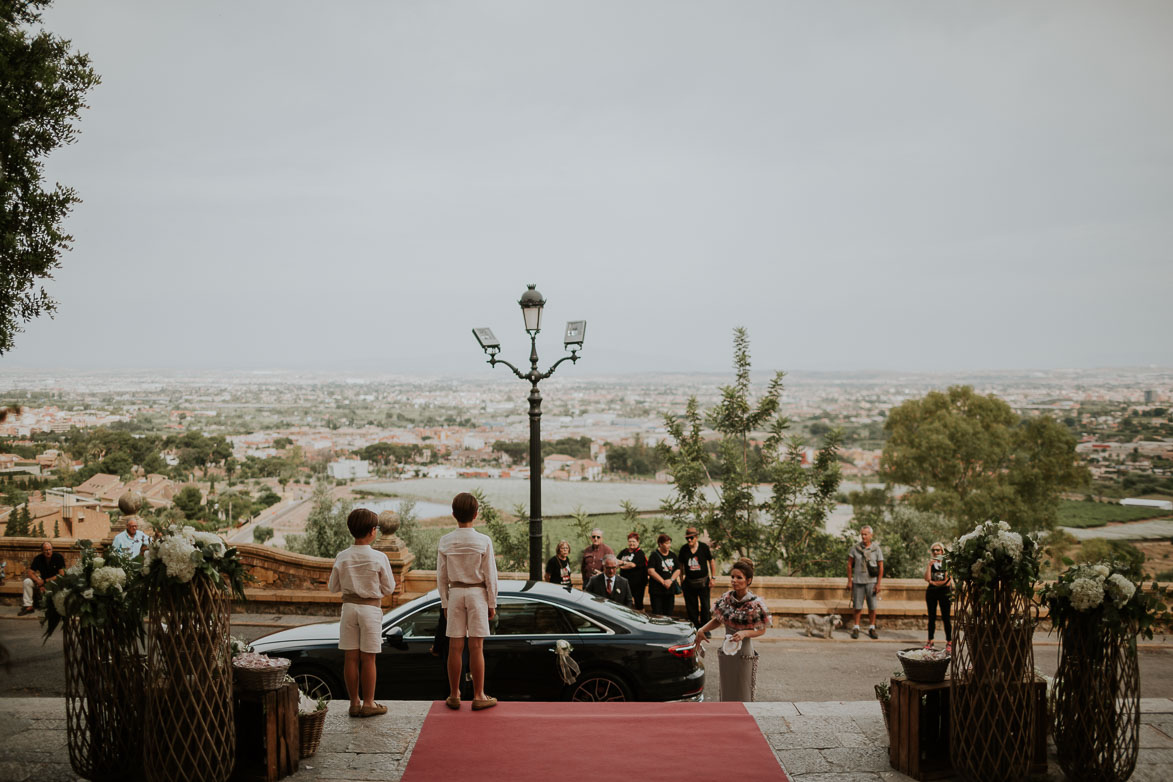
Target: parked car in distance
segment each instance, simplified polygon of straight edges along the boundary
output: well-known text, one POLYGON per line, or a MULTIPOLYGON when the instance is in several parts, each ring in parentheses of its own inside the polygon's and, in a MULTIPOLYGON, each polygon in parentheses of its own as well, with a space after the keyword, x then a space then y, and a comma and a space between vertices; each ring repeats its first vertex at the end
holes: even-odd
MULTIPOLYGON (((501 581, 496 612, 485 647, 487 689, 500 700, 653 701, 702 700, 705 672, 697 648, 695 629, 686 622, 662 616, 648 616, 581 591, 534 581, 501 581), (570 655, 580 666, 580 674, 569 686, 561 679, 555 645, 561 639, 573 646, 570 655)), ((394 700, 442 700, 448 693, 445 665, 431 652, 441 609, 436 590, 385 613, 383 624, 383 648, 377 660, 376 698, 394 700)), ((251 643, 257 652, 291 659, 290 675, 307 691, 347 699, 343 676, 344 653, 338 649, 338 622, 307 625, 266 635, 251 643)), ((464 697, 471 697, 470 682, 465 671, 464 697)))

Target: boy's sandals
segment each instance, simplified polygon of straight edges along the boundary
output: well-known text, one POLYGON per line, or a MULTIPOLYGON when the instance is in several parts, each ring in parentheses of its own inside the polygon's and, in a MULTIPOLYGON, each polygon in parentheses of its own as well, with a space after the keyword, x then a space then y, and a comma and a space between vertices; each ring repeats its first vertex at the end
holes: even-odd
POLYGON ((484 699, 474 699, 472 703, 472 711, 481 710, 493 707, 497 704, 498 700, 494 697, 488 697, 484 699))
POLYGON ((360 717, 370 717, 384 715, 387 711, 387 707, 376 703, 371 706, 362 706, 358 715, 360 717))
POLYGON ((356 718, 361 716, 361 705, 359 706, 350 706, 348 712, 350 718, 356 718))
POLYGON ((448 696, 445 701, 448 708, 456 710, 460 709, 461 703, 461 699, 457 696, 448 696))

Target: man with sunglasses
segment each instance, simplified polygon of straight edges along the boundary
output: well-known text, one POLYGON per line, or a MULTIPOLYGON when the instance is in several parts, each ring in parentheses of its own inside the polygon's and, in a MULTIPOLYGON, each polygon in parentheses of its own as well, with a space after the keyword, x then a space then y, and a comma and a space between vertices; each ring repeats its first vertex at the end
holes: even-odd
POLYGON ((615 553, 609 546, 603 543, 602 529, 596 528, 590 531, 590 544, 582 551, 581 565, 582 585, 584 589, 592 577, 602 572, 602 566, 604 558, 615 553))

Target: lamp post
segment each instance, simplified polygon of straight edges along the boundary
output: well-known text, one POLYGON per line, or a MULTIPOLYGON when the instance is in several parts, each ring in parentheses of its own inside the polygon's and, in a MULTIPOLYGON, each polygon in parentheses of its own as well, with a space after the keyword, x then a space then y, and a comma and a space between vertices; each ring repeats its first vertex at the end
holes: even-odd
POLYGON ((473 328, 473 333, 484 352, 489 356, 488 363, 494 367, 499 363, 509 367, 518 378, 532 384, 529 396, 530 445, 530 519, 529 554, 530 558, 529 579, 536 581, 541 580, 543 571, 542 554, 541 474, 542 468, 540 430, 541 404, 539 382, 551 376, 560 364, 567 360, 576 363, 579 357, 576 353, 582 349, 586 320, 568 322, 563 340, 565 349, 571 352, 557 361, 544 373, 539 371, 535 337, 540 333, 542 313, 546 300, 536 289, 536 285, 530 283, 519 301, 523 316, 525 329, 531 338, 530 371, 523 372, 507 361, 496 358, 502 347, 490 328, 473 328))

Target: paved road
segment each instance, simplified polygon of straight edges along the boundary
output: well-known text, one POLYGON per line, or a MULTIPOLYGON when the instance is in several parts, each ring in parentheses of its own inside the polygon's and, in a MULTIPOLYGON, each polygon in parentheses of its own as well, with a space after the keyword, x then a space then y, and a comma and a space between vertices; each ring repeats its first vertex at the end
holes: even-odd
MULTIPOLYGON (((862 701, 874 698, 873 685, 890 677, 900 667, 895 655, 898 650, 918 645, 919 634, 913 631, 886 631, 878 641, 863 637, 853 642, 845 632, 831 640, 806 638, 795 629, 777 628, 756 644, 760 656, 757 701, 862 701)), ((0 607, 0 636, 12 654, 13 664, 8 674, 0 672, 0 697, 47 696, 64 696, 64 674, 60 632, 42 644, 40 624, 32 617, 17 618, 15 606, 0 607)), ((1173 697, 1173 637, 1158 637, 1152 642, 1142 642, 1140 649, 1141 697, 1173 697)), ((320 617, 285 616, 237 614, 233 618, 232 634, 251 640, 280 627, 324 620, 320 617)), ((1057 645, 1053 639, 1041 634, 1035 637, 1036 666, 1048 675, 1053 675, 1057 666, 1057 645)), ((706 698, 716 700, 720 691, 716 663, 710 665, 706 682, 706 698)), ((716 644, 709 643, 710 660, 716 652, 716 644)))

